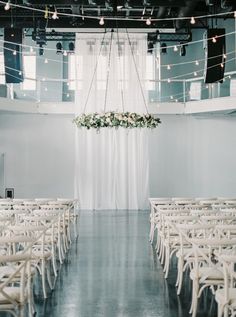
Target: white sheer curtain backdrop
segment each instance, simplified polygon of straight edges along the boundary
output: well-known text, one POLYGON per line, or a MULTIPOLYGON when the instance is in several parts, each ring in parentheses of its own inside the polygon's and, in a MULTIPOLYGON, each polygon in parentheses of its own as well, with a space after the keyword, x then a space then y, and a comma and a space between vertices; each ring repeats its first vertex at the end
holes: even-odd
MULTIPOLYGON (((146 129, 127 129, 121 128, 117 129, 102 128, 99 133, 95 130, 80 129, 76 128, 75 144, 76 148, 75 169, 75 197, 78 198, 82 209, 147 209, 149 190, 148 138, 146 129)), ((76 39, 76 115, 84 113, 111 111, 131 111, 141 113, 146 113, 143 97, 146 98, 145 86, 143 80, 145 76, 145 68, 147 49, 147 40, 145 34, 129 34, 129 41, 126 34, 114 34, 77 34, 76 39), (133 58, 134 57, 143 88, 144 96, 142 93, 133 58), (109 72, 106 108, 105 103, 106 81, 109 72), (132 51, 131 51, 129 43, 131 43, 132 51)))

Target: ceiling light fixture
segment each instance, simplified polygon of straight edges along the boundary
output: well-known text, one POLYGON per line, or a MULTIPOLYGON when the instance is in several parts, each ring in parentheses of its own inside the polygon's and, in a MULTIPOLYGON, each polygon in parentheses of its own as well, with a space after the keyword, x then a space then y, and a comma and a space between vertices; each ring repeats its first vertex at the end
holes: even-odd
POLYGON ((9 1, 5 4, 4 9, 4 10, 8 11, 10 8, 10 1, 9 1))
POLYGON ((52 15, 52 19, 56 20, 57 19, 59 18, 57 13, 57 9, 55 7, 55 10, 53 14, 52 15))
POLYGON ((58 42, 56 45, 56 54, 62 54, 63 53, 62 50, 62 46, 61 42, 58 42))
POLYGON ((73 53, 75 48, 75 46, 73 42, 70 42, 68 46, 69 48, 69 53, 73 53))
POLYGON ((100 25, 104 25, 104 19, 105 18, 101 17, 99 23, 100 25))
POLYGON ((167 47, 166 43, 162 43, 160 47, 161 53, 163 54, 167 54, 167 47))
POLYGON ((194 17, 191 17, 191 18, 190 22, 193 26, 196 22, 194 17))
POLYGON ((178 47, 175 45, 173 49, 176 53, 178 51, 178 47))
POLYGON ((148 18, 146 21, 146 25, 151 25, 151 18, 148 18))

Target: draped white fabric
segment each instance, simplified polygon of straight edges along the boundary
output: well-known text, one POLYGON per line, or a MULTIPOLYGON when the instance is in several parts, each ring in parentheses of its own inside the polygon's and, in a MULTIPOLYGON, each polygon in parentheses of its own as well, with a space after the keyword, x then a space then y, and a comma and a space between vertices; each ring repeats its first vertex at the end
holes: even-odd
MULTIPOLYGON (((76 128, 75 144, 76 148, 75 169, 75 197, 79 199, 82 209, 145 209, 147 206, 149 190, 148 138, 146 129, 127 129, 121 128, 117 129, 102 128, 99 133, 93 129, 89 130, 76 128)), ((132 111, 140 113, 146 113, 144 98, 147 98, 143 81, 145 74, 145 67, 147 47, 146 35, 141 34, 130 34, 128 39, 126 34, 108 34, 77 34, 76 41, 76 114, 85 113, 111 111, 132 111), (143 88, 139 88, 141 83, 143 88)))

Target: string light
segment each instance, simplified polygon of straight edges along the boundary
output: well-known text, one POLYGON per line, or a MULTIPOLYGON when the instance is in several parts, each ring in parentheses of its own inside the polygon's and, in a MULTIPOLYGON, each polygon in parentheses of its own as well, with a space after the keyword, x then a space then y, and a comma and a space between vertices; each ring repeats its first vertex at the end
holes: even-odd
POLYGON ((192 16, 190 22, 192 25, 196 23, 194 16, 193 18, 192 16))
POLYGON ((221 68, 224 68, 224 64, 222 63, 220 64, 221 68))
POLYGON ((234 18, 236 18, 236 11, 234 11, 234 18))
POLYGON ((225 54, 223 54, 223 58, 226 59, 227 57, 227 55, 225 54))
POLYGON ((65 83, 68 85, 66 86, 69 86, 69 82, 65 83))
POLYGON ((66 96, 67 96, 67 99, 70 95, 68 92, 66 96))
POLYGON ((197 59, 195 62, 196 67, 197 66, 199 65, 199 61, 197 59))
POLYGON ((47 64, 48 63, 48 59, 46 57, 44 63, 47 64))
POLYGON ((66 49, 63 53, 64 56, 67 56, 67 52, 66 49))
POLYGON ((170 65, 167 65, 167 69, 170 70, 171 69, 170 65))
POLYGON ((170 99, 173 100, 173 96, 170 96, 170 99))
POLYGON ((197 76, 197 72, 194 72, 194 76, 197 76))
POLYGON ((146 25, 151 25, 151 18, 148 18, 146 21, 146 25))
POLYGON ((105 18, 101 17, 99 23, 100 25, 104 25, 104 19, 105 18))
POLYGON ((212 38, 212 42, 215 43, 217 42, 216 37, 216 36, 212 38))
POLYGON ((178 47, 175 45, 173 49, 176 53, 178 51, 178 47))
POLYGON ((178 99, 175 99, 175 102, 178 102, 178 99))
POLYGON ((53 14, 52 15, 52 19, 56 20, 57 19, 58 19, 57 9, 55 7, 55 10, 53 14))
POLYGON ((9 1, 5 4, 4 9, 4 10, 8 11, 10 8, 10 1, 9 1))
POLYGON ((13 55, 16 55, 17 53, 15 49, 13 52, 13 55))
POLYGON ((19 73, 20 77, 22 74, 22 72, 20 70, 19 73))
POLYGON ((33 53, 34 51, 32 46, 30 46, 30 53, 33 53))
POLYGON ((167 81, 169 84, 171 81, 169 77, 167 81))

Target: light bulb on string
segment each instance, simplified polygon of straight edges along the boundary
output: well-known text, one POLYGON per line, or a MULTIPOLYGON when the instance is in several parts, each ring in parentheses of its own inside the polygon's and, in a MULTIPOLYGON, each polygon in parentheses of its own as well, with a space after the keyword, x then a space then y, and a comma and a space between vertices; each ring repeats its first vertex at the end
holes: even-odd
POLYGON ((173 49, 176 53, 178 50, 178 48, 176 44, 173 49))
POLYGON ((48 59, 46 58, 45 57, 44 63, 47 64, 48 63, 48 59))
POLYGON ((66 49, 63 53, 64 56, 67 56, 67 52, 66 49))
POLYGON ((231 75, 229 75, 228 78, 231 79, 231 75))
POLYGON ((212 42, 215 43, 217 42, 216 37, 215 35, 212 39, 212 42))
POLYGON ((234 11, 234 18, 236 18, 236 11, 234 11))
POLYGON ((30 46, 30 53, 33 53, 34 51, 32 46, 30 46))
POLYGON ((196 67, 197 66, 199 65, 199 61, 197 59, 195 62, 196 67))
POLYGON ((226 59, 227 57, 227 55, 225 54, 223 54, 223 58, 226 59))
POLYGON ((178 102, 178 99, 175 99, 175 102, 178 102))
POLYGON ((171 82, 170 78, 168 78, 167 81, 169 84, 171 82))
POLYGON ((9 1, 5 4, 4 9, 6 11, 8 11, 10 8, 10 1, 9 1))
POLYGON ((53 14, 52 15, 52 19, 56 20, 57 19, 58 19, 57 9, 55 7, 55 10, 53 14))
POLYGON ((13 52, 13 55, 17 55, 17 53, 15 49, 13 52))
POLYGON ((99 21, 100 26, 101 25, 104 25, 104 18, 102 16, 99 21))
POLYGON ((19 76, 23 75, 22 74, 21 70, 20 72, 19 70, 19 76))
POLYGON ((66 96, 68 97, 66 98, 69 98, 70 94, 68 92, 66 96))
POLYGON ((192 16, 190 22, 192 25, 196 23, 194 16, 193 18, 192 16))
POLYGON ((65 83, 68 85, 66 86, 69 86, 69 82, 65 83))
POLYGON ((194 76, 197 76, 197 72, 194 72, 194 76))
POLYGON ((170 96, 170 99, 173 100, 173 96, 170 96))
POLYGON ((151 18, 148 18, 146 21, 146 25, 151 25, 151 18))
POLYGON ((224 64, 222 63, 220 64, 221 68, 224 68, 224 64))
POLYGON ((170 70, 171 68, 171 66, 169 65, 167 65, 167 70, 170 70))

